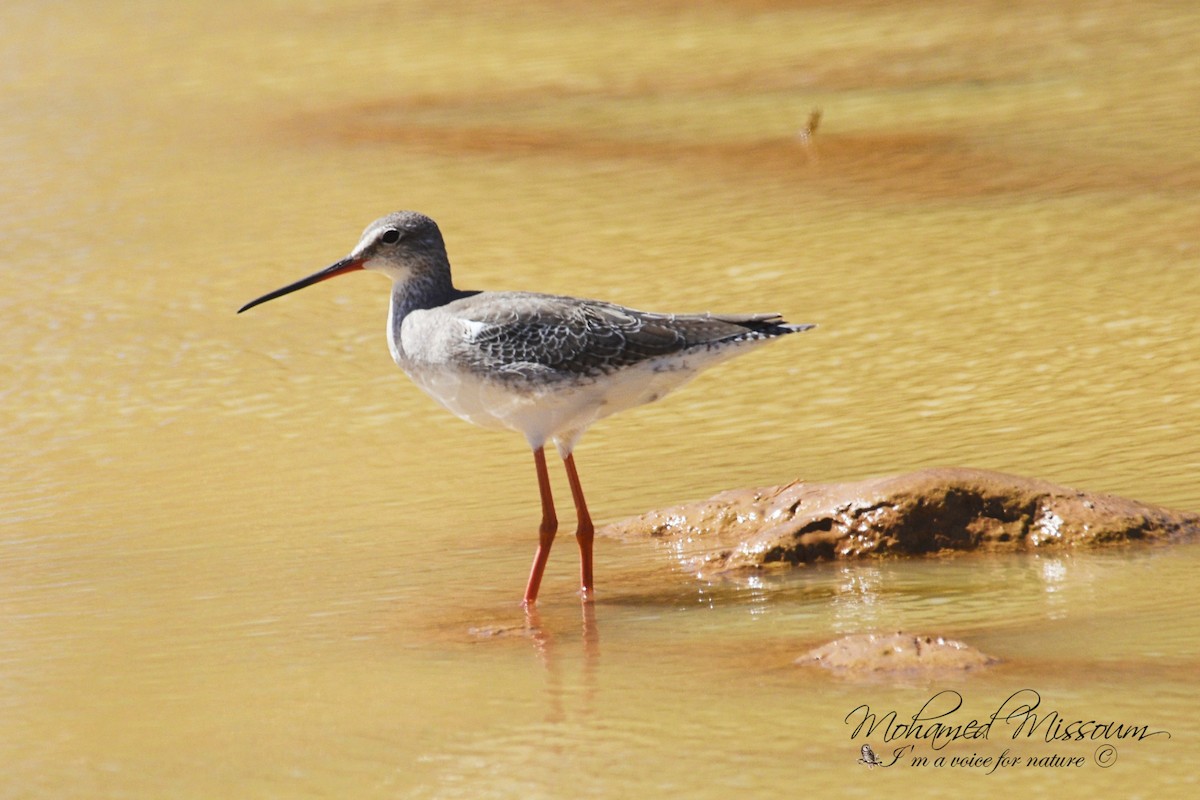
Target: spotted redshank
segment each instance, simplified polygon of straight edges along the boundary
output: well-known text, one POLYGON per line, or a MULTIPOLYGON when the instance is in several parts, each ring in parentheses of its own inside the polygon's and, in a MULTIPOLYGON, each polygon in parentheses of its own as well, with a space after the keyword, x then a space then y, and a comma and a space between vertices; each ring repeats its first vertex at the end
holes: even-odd
POLYGON ((582 595, 586 599, 593 597, 593 527, 571 451, 592 423, 624 409, 657 400, 705 368, 779 336, 809 330, 812 324, 787 324, 779 314, 663 314, 643 312, 605 302, 536 293, 463 291, 454 287, 442 234, 433 219, 412 211, 399 211, 372 222, 348 256, 324 269, 245 304, 238 312, 335 276, 362 269, 379 271, 393 280, 388 326, 389 349, 398 366, 422 389, 457 416, 479 425, 522 432, 533 450, 542 509, 539 542, 524 595, 526 607, 534 604, 558 524, 543 447, 552 440, 563 460, 577 515, 576 537, 580 549, 582 595))

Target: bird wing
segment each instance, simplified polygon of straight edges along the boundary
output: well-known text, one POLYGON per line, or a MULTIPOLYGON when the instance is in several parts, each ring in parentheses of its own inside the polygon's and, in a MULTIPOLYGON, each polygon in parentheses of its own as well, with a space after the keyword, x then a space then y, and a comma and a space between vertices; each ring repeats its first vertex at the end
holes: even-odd
POLYGON ((502 293, 473 303, 469 298, 454 314, 468 323, 464 356, 483 369, 526 375, 533 373, 596 376, 700 346, 767 337, 791 332, 803 326, 789 326, 776 314, 728 315, 673 315, 638 311, 606 302, 528 293, 502 293))

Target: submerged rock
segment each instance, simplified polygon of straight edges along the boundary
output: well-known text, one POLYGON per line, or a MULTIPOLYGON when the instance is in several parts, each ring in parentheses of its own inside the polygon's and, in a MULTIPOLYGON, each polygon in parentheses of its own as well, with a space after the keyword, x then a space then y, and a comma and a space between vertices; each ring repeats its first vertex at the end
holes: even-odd
POLYGON ((953 551, 1028 551, 1048 548, 1087 547, 1133 542, 1165 542, 1194 537, 1200 530, 1200 514, 1179 512, 1110 495, 1080 491, 1044 481, 977 469, 931 468, 897 476, 830 484, 795 482, 784 486, 726 491, 705 501, 655 511, 608 526, 604 532, 621 537, 654 537, 669 545, 684 563, 698 571, 711 572, 874 556, 935 554, 953 551))
POLYGON ((890 634, 859 634, 846 636, 809 651, 794 662, 799 665, 819 666, 839 672, 858 674, 880 673, 962 671, 982 668, 999 661, 964 643, 936 636, 897 632, 890 634))

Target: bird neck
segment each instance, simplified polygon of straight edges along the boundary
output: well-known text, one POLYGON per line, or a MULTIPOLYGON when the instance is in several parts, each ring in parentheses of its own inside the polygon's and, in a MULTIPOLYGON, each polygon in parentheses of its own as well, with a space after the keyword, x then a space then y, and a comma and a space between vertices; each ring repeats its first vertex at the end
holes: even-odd
POLYGON ((394 276, 389 315, 389 340, 393 349, 393 355, 399 364, 406 359, 401 343, 401 330, 405 319, 414 311, 437 308, 458 299, 477 293, 455 289, 453 285, 448 265, 438 269, 412 271, 400 276, 394 276))
POLYGON ((433 268, 421 269, 410 268, 399 274, 392 273, 393 283, 391 301, 391 313, 398 325, 411 311, 437 307, 453 300, 458 293, 453 285, 448 265, 442 264, 433 268))

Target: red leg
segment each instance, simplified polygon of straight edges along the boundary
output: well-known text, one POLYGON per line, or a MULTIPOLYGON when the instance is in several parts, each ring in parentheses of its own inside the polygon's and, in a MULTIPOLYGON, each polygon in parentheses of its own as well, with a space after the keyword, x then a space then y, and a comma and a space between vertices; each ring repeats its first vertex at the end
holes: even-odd
POLYGON ((581 581, 582 593, 585 600, 591 600, 594 588, 593 569, 593 550, 594 526, 589 513, 572 454, 565 457, 564 462, 578 518, 576 537, 580 548, 581 564, 581 581))
POLYGON ((539 544, 531 570, 524 596, 524 604, 528 606, 535 603, 543 574, 557 528, 557 520, 545 457, 544 448, 538 448, 534 453, 542 510, 542 520, 539 529, 539 544))

